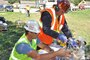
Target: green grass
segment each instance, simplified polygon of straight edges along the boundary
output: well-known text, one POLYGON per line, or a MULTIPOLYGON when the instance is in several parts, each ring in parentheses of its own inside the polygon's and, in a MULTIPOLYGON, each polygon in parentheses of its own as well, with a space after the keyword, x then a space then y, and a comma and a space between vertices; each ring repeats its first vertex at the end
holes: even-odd
POLYGON ((88 10, 84 10, 80 11, 82 10, 71 12, 67 12, 69 13, 65 14, 69 27, 75 36, 76 37, 80 36, 84 38, 87 42, 89 45, 90 43, 90 9, 86 9, 88 10))
MULTIPOLYGON (((65 15, 67 22, 69 26, 69 27, 76 38, 79 36, 83 37, 83 39, 84 37, 88 44, 89 43, 90 45, 90 9, 86 9, 88 10, 81 10, 77 11, 69 12, 66 14, 65 15)), ((40 18, 40 13, 31 13, 31 16, 30 17, 26 17, 26 14, 18 13, 8 12, 4 12, 6 13, 0 13, 0 16, 4 16, 7 20, 14 22, 17 20, 21 20, 26 22, 28 20, 39 20, 40 18)))
POLYGON ((27 17, 25 13, 24 14, 16 12, 15 13, 11 12, 3 12, 5 13, 0 13, 0 16, 4 16, 8 21, 16 22, 14 21, 20 20, 24 21, 31 20, 39 20, 40 14, 38 13, 32 13, 31 12, 30 17, 27 17))

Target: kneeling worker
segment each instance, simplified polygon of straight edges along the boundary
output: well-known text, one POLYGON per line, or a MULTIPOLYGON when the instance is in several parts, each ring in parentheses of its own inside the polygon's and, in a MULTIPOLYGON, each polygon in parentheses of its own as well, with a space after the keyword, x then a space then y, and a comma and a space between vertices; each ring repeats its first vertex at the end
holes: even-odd
POLYGON ((52 60, 53 57, 60 56, 64 56, 68 57, 72 54, 69 53, 71 52, 63 49, 63 48, 55 52, 54 51, 49 53, 42 54, 38 54, 37 49, 36 51, 38 45, 39 46, 43 46, 43 48, 46 47, 40 44, 41 42, 40 41, 36 39, 38 34, 39 34, 40 31, 38 23, 34 20, 29 20, 24 27, 25 28, 25 32, 21 37, 16 43, 11 53, 9 60, 34 60, 32 59, 37 60, 52 60))

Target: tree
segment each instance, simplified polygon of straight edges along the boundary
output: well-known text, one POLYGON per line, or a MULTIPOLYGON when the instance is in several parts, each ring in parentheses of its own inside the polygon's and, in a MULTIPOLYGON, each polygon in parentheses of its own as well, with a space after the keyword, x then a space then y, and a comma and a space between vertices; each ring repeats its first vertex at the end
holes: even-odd
POLYGON ((19 4, 21 4, 21 0, 18 0, 19 4))
POLYGON ((12 4, 16 2, 19 2, 19 0, 8 0, 8 3, 12 4))
POLYGON ((8 0, 8 3, 12 4, 15 3, 16 0, 8 0))
POLYGON ((75 3, 73 4, 77 5, 83 0, 70 0, 70 2, 75 3))
POLYGON ((90 0, 84 0, 86 1, 90 1, 90 0))

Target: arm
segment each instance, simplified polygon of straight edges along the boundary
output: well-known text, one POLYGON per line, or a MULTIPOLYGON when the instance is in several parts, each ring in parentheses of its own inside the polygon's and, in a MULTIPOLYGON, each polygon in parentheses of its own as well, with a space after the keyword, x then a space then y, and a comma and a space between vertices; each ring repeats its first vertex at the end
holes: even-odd
POLYGON ((36 60, 49 60, 57 56, 66 57, 70 57, 71 56, 71 52, 70 51, 66 51, 66 50, 62 48, 62 49, 59 50, 54 52, 47 53, 43 54, 39 54, 34 50, 33 50, 27 54, 29 56, 36 60))
POLYGON ((37 51, 33 50, 28 44, 22 44, 24 43, 17 45, 16 47, 16 51, 20 54, 25 54, 29 56, 27 57, 30 57, 36 60, 49 60, 53 58, 53 57, 60 56, 65 56, 63 55, 68 56, 70 55, 70 52, 68 51, 63 50, 65 49, 60 49, 59 51, 47 53, 45 54, 38 54, 37 51))
POLYGON ((53 52, 53 50, 48 46, 50 45, 47 45, 39 41, 41 40, 37 39, 37 50, 41 50, 40 49, 44 50, 48 52, 53 52))
POLYGON ((72 34, 68 27, 66 20, 65 19, 64 27, 63 25, 62 31, 65 35, 67 38, 73 37, 72 36, 72 34))
POLYGON ((39 41, 41 40, 37 39, 37 44, 39 49, 42 49, 48 52, 51 52, 52 50, 49 46, 39 41))
POLYGON ((30 58, 31 57, 36 60, 48 60, 52 59, 52 58, 57 56, 58 54, 58 52, 54 52, 43 54, 38 54, 37 51, 33 50, 27 54, 30 58))
POLYGON ((38 45, 40 48, 48 52, 53 52, 53 51, 49 46, 45 44, 40 42, 38 45))
POLYGON ((43 12, 41 16, 42 23, 43 25, 43 29, 44 33, 54 38, 57 38, 59 34, 60 33, 54 32, 56 31, 51 30, 51 25, 52 19, 49 13, 47 12, 43 12))
POLYGON ((27 55, 31 57, 36 60, 49 60, 57 56, 63 56, 70 57, 71 55, 71 53, 70 52, 63 49, 60 49, 59 51, 48 53, 43 54, 39 54, 34 50, 33 49, 30 53, 29 51, 27 55))

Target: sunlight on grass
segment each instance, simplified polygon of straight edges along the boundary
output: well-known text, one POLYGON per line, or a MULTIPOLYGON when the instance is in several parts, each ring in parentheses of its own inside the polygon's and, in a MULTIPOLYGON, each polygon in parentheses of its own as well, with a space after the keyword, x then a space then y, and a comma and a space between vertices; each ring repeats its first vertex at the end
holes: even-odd
POLYGON ((83 11, 78 11, 70 12, 66 14, 65 14, 69 27, 73 33, 77 33, 76 34, 75 38, 76 37, 80 36, 86 39, 87 43, 90 43, 90 32, 89 34, 90 30, 90 10, 81 10, 83 11))
POLYGON ((35 14, 37 13, 31 13, 30 16, 31 17, 27 17, 25 13, 24 14, 15 12, 16 13, 10 12, 6 12, 4 13, 0 13, 0 16, 4 16, 8 21, 16 22, 14 21, 20 20, 24 21, 31 20, 39 20, 40 14, 39 13, 35 14))
MULTIPOLYGON (((65 15, 67 22, 69 26, 69 27, 73 33, 74 34, 76 34, 75 37, 81 36, 81 37, 85 38, 88 43, 90 42, 90 9, 86 9, 88 10, 81 10, 77 11, 69 12, 66 14, 65 15)), ((28 20, 39 20, 40 18, 40 13, 33 13, 29 14, 32 16, 28 17, 27 18, 26 14, 18 13, 9 12, 6 12, 4 13, 0 13, 0 16, 3 16, 9 21, 15 22, 17 20, 21 20, 25 22, 28 20)))

